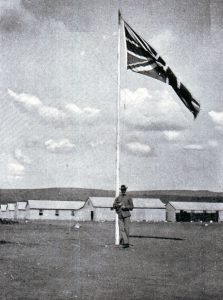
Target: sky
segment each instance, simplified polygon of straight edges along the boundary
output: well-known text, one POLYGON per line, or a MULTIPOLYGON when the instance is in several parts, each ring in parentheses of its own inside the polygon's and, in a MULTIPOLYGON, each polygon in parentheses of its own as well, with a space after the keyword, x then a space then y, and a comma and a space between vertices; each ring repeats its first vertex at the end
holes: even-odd
POLYGON ((188 189, 222 191, 223 175, 223 118, 222 91, 223 64, 221 64, 223 47, 223 0, 125 0, 119 1, 99 0, 0 0, 0 131, 0 188, 23 188, 68 187, 115 189, 116 173, 116 110, 118 90, 117 79, 118 67, 117 62, 118 40, 118 9, 121 9, 123 17, 162 57, 201 105, 201 110, 196 120, 169 86, 160 81, 126 70, 126 58, 123 31, 121 29, 120 138, 120 184, 125 184, 132 190, 188 189))

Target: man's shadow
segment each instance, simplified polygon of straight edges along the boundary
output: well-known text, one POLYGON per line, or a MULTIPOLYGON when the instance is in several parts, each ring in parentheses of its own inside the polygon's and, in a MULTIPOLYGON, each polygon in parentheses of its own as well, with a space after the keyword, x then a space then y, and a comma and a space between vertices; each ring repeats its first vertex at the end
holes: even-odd
POLYGON ((130 235, 130 238, 141 238, 156 239, 171 240, 179 241, 183 241, 186 240, 181 238, 167 237, 161 237, 155 236, 145 235, 147 236, 141 235, 130 235))

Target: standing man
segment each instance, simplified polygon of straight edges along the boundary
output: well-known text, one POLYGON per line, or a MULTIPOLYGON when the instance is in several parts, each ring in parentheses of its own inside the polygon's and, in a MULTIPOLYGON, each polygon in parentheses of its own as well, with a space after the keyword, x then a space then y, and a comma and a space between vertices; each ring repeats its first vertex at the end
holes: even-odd
POLYGON ((126 192, 127 188, 125 185, 121 185, 121 193, 115 200, 113 204, 113 207, 118 215, 119 220, 119 224, 120 238, 121 236, 120 242, 123 246, 123 248, 128 248, 129 246, 129 229, 130 215, 131 217, 130 211, 134 209, 132 198, 128 196, 127 196, 126 192))

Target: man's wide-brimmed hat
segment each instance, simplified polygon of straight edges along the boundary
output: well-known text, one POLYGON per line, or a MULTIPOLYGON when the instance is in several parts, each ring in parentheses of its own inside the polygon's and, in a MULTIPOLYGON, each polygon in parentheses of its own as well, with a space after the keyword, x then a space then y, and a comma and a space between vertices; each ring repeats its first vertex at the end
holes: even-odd
POLYGON ((124 185, 121 185, 120 191, 121 190, 127 190, 128 187, 124 185))

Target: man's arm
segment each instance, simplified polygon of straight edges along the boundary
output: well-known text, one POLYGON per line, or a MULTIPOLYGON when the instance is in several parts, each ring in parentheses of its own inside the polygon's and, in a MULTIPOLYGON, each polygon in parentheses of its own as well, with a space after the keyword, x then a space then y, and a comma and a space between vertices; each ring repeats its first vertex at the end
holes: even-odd
POLYGON ((117 197, 114 202, 113 205, 112 209, 115 209, 116 210, 120 208, 121 204, 120 205, 119 201, 118 197, 117 197))

